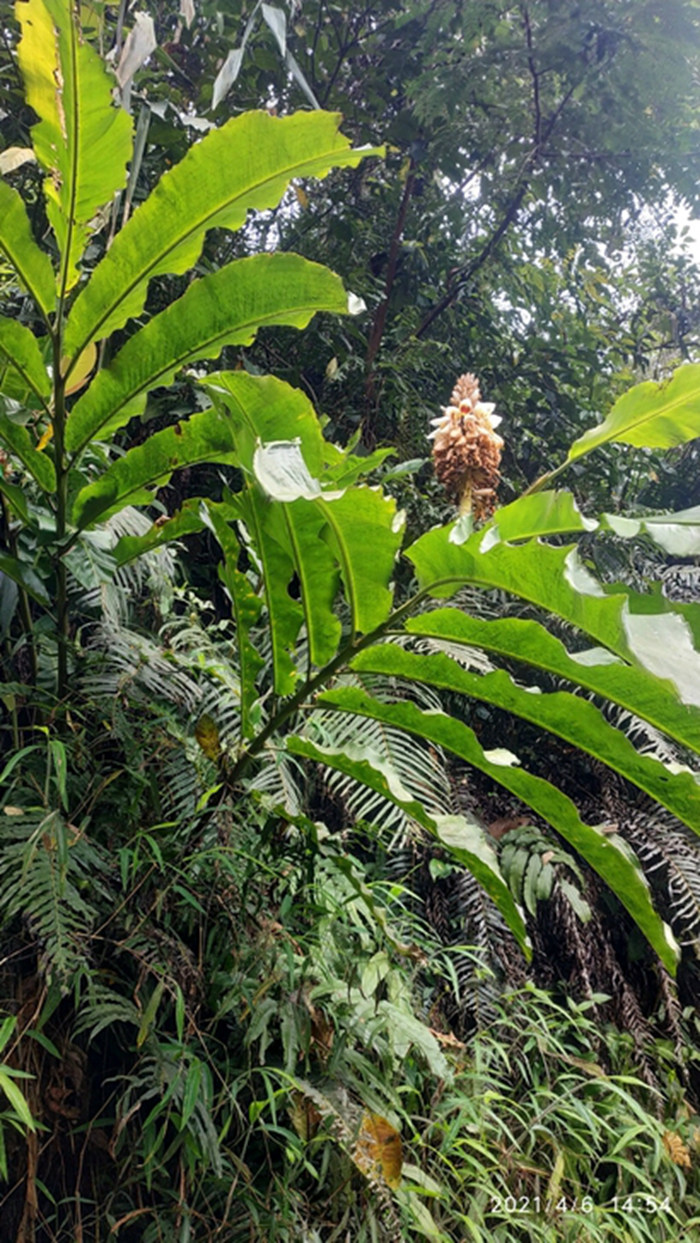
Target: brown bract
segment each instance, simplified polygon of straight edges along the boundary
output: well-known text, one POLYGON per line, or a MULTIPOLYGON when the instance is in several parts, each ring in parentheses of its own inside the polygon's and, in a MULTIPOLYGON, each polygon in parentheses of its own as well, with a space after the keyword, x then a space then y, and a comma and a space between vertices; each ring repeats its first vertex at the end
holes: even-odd
POLYGON ((475 522, 489 517, 496 507, 503 440, 495 433, 492 418, 493 404, 482 402, 477 378, 470 372, 459 377, 451 396, 451 404, 443 408, 441 417, 433 421, 433 458, 437 477, 461 514, 472 512, 475 522))

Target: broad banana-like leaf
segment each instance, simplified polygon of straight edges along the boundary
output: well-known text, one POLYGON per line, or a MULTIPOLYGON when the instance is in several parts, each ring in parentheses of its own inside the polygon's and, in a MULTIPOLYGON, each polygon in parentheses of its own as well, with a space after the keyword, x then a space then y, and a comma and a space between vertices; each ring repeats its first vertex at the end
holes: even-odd
POLYGON ((324 493, 319 482, 310 475, 298 446, 291 442, 275 442, 259 449, 254 456, 253 469, 264 492, 272 499, 284 504, 312 504, 326 521, 328 529, 327 538, 340 570, 346 597, 351 609, 353 631, 366 633, 385 622, 391 610, 393 593, 389 586, 402 537, 404 516, 396 513, 395 502, 374 488, 360 486, 345 491, 334 489, 324 493))
POLYGON ((44 453, 38 451, 27 428, 12 421, 5 415, 0 415, 0 439, 20 460, 44 491, 48 493, 54 492, 56 487, 56 477, 53 461, 44 453))
MULTIPOLYGON (((582 822, 575 806, 568 797, 545 780, 522 769, 515 757, 485 753, 472 729, 443 712, 423 712, 410 702, 383 704, 359 688, 346 687, 322 693, 318 698, 321 705, 367 717, 407 731, 443 747, 491 777, 513 793, 547 821, 588 863, 601 877, 628 911, 668 970, 674 974, 681 952, 671 932, 654 909, 646 880, 634 854, 623 840, 582 822)), ((322 762, 330 762, 321 755, 322 762)))
POLYGON ((49 220, 55 233, 61 257, 59 283, 61 295, 75 284, 79 275, 77 265, 88 241, 90 221, 126 182, 126 167, 131 155, 131 120, 125 112, 111 104, 111 84, 98 53, 84 40, 80 24, 80 13, 69 0, 20 0, 15 12, 23 30, 17 53, 25 84, 27 101, 40 118, 31 133, 36 157, 48 174, 44 186, 49 220))
POLYGON ((17 191, 0 180, 0 252, 15 271, 21 283, 28 290, 46 320, 55 307, 55 280, 52 266, 47 254, 41 250, 33 237, 23 201, 17 191))
POLYGON ((607 513, 601 516, 601 528, 610 530, 621 538, 635 538, 642 535, 648 536, 670 556, 683 557, 692 557, 700 555, 700 505, 685 510, 664 514, 653 514, 637 518, 625 517, 620 515, 607 513))
POLYGON ((612 590, 608 594, 581 562, 575 547, 554 547, 533 541, 517 546, 500 543, 485 553, 479 550, 483 535, 479 531, 460 547, 450 543, 450 528, 437 528, 418 539, 406 552, 415 566, 421 587, 435 597, 447 597, 465 583, 506 590, 574 624, 629 663, 635 664, 673 684, 681 702, 700 708, 700 654, 693 645, 693 632, 700 635, 700 610, 697 605, 659 611, 660 601, 628 591, 612 590))
POLYGON ((700 786, 690 771, 672 775, 663 763, 639 753, 624 733, 610 725, 596 707, 586 700, 567 692, 539 693, 539 688, 518 686, 504 669, 481 675, 470 672, 444 653, 420 655, 391 644, 381 644, 360 653, 352 662, 353 669, 427 684, 437 688, 461 693, 503 709, 546 729, 599 759, 650 795, 700 835, 700 786))
POLYGON ((214 373, 201 380, 201 385, 209 395, 217 408, 225 410, 231 420, 238 448, 240 464, 245 473, 252 474, 254 456, 258 444, 280 441, 298 442, 308 470, 314 478, 319 477, 323 469, 324 455, 327 449, 318 417, 309 399, 299 390, 272 376, 253 376, 242 370, 214 373))
POLYGON ((262 601, 255 593, 245 574, 237 568, 240 555, 240 545, 234 531, 225 519, 222 506, 209 502, 206 507, 206 513, 224 555, 224 562, 219 565, 219 575, 230 595, 236 627, 241 691, 241 733, 244 738, 251 738, 256 730, 251 717, 251 709, 257 697, 255 682, 264 662, 251 642, 250 631, 259 619, 262 609, 262 601))
POLYGON ((179 368, 200 358, 215 358, 225 345, 249 345, 260 327, 276 324, 304 328, 316 311, 346 312, 347 298, 340 279, 326 268, 293 254, 264 254, 234 262, 218 272, 193 283, 186 293, 129 340, 107 369, 102 370, 72 410, 66 429, 66 448, 71 453, 79 453, 93 438, 108 439, 133 416, 142 412, 148 392, 155 387, 168 385, 179 368))
POLYGON ((22 402, 30 391, 48 415, 49 411, 48 403, 51 389, 50 379, 42 358, 36 338, 31 331, 17 320, 0 317, 0 392, 22 402))
POLYGON ((483 830, 477 825, 457 816, 430 816, 419 802, 411 798, 392 767, 374 752, 366 748, 347 746, 341 750, 319 745, 304 737, 291 735, 284 740, 287 750, 304 758, 315 761, 348 775, 382 795, 442 842, 459 861, 470 870, 493 900, 528 958, 531 951, 523 919, 501 874, 495 850, 483 830))
POLYGON ((105 337, 143 309, 149 280, 162 273, 182 273, 197 262, 207 230, 214 228, 237 229, 244 223, 249 209, 269 209, 278 203, 291 179, 298 177, 323 177, 335 166, 354 166, 369 154, 382 154, 369 149, 351 150, 348 140, 338 133, 339 115, 326 113, 302 113, 275 119, 265 112, 250 112, 229 120, 221 129, 213 130, 191 148, 180 163, 162 177, 149 197, 136 211, 118 235, 76 301, 66 327, 65 350, 76 358, 91 340, 105 337))
POLYGON ((167 483, 175 470, 202 462, 222 462, 237 464, 235 445, 229 421, 217 411, 207 410, 152 435, 145 444, 136 446, 114 462, 98 479, 81 489, 73 502, 72 521, 80 530, 93 525, 118 512, 128 504, 146 504, 152 500, 153 492, 167 483))
POLYGON ((548 491, 522 497, 499 510, 484 531, 481 545, 483 552, 500 541, 515 541, 541 536, 570 533, 578 531, 589 532, 597 528, 598 522, 582 515, 571 493, 567 491, 548 491))
POLYGON ((601 647, 571 655, 559 640, 536 621, 521 619, 484 620, 472 617, 457 609, 443 608, 424 613, 408 620, 404 626, 411 634, 479 648, 552 673, 621 706, 700 754, 700 710, 680 702, 676 692, 644 669, 632 667, 601 647))
POLYGON ((660 384, 648 381, 636 385, 619 398, 602 424, 585 432, 571 447, 567 461, 573 461, 601 445, 610 442, 623 443, 641 447, 668 448, 684 443, 700 436, 700 364, 688 364, 676 370, 671 379, 660 384))

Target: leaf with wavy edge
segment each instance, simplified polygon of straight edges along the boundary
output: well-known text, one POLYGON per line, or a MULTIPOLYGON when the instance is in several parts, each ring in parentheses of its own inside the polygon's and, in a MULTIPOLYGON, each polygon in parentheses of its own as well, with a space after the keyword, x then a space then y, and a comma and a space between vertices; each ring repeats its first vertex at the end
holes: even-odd
POLYGON ((700 609, 695 605, 676 610, 669 605, 659 612, 657 599, 619 590, 606 591, 580 562, 575 546, 554 547, 535 541, 516 546, 500 543, 485 553, 480 550, 484 533, 478 532, 460 547, 450 543, 451 526, 427 532, 408 549, 406 555, 414 563, 421 587, 439 599, 451 595, 464 583, 503 589, 576 625, 627 661, 673 684, 682 703, 700 707, 700 655, 693 646, 693 629, 700 627, 700 609), (695 624, 689 619, 694 611, 695 624))
POLYGON ((43 452, 38 452, 27 428, 12 421, 5 415, 0 414, 0 439, 18 458, 45 492, 50 493, 56 490, 56 478, 54 465, 51 459, 43 452))
POLYGON ((645 720, 683 745, 700 753, 700 710, 682 704, 675 693, 650 673, 638 667, 631 667, 602 648, 571 656, 560 641, 535 620, 513 619, 483 620, 469 616, 460 610, 448 607, 427 612, 408 620, 404 628, 413 635, 476 647, 532 666, 562 677, 619 705, 645 720))
POLYGON ((343 688, 319 694, 318 702, 324 706, 385 722, 443 747, 493 778, 544 818, 588 863, 601 877, 628 911, 668 970, 674 975, 680 952, 672 934, 654 909, 646 881, 638 862, 626 843, 582 822, 575 806, 568 797, 545 780, 530 773, 513 763, 492 761, 470 728, 442 712, 422 712, 412 703, 382 704, 359 688, 343 688))
POLYGON ((299 113, 279 119, 260 111, 236 116, 191 147, 177 166, 162 176, 156 187, 119 233, 74 304, 66 328, 65 351, 76 358, 91 340, 105 337, 143 310, 149 280, 160 274, 181 274, 197 263, 207 231, 214 228, 238 229, 245 221, 249 210, 275 207, 294 177, 325 177, 334 166, 355 166, 369 154, 382 154, 381 149, 352 150, 348 140, 338 132, 339 114, 299 113))
POLYGON ((688 771, 674 775, 659 761, 639 754, 626 735, 608 723, 598 709, 586 700, 567 692, 538 693, 538 688, 519 687, 504 669, 481 675, 469 672, 445 654, 420 655, 390 644, 382 644, 360 653, 351 663, 355 670, 402 678, 463 694, 503 709, 544 728, 601 760, 667 808, 700 835, 700 785, 688 771))
POLYGON ((462 817, 452 816, 430 816, 419 802, 411 798, 401 783, 394 769, 369 749, 348 746, 341 750, 319 745, 304 737, 289 735, 285 740, 285 746, 291 753, 320 763, 352 777, 393 803, 445 845, 461 863, 469 869, 493 900, 525 953, 530 956, 530 946, 522 917, 501 874, 494 848, 481 828, 462 817))
POLYGON ((700 435, 700 364, 687 364, 675 371, 671 379, 660 383, 646 381, 631 388, 616 401, 607 417, 600 426, 588 430, 571 445, 567 461, 571 462, 603 444, 611 442, 628 444, 641 447, 668 448, 685 443, 700 435))
POLYGON ((680 557, 691 557, 700 555, 700 505, 685 510, 662 514, 651 514, 640 517, 629 517, 616 514, 606 513, 601 516, 601 528, 609 530, 621 538, 635 538, 646 534, 669 555, 680 557))
POLYGON ((50 379, 35 336, 25 325, 14 319, 0 317, 0 374, 3 378, 2 383, 2 392, 21 401, 28 391, 34 394, 46 413, 49 413, 48 402, 51 390, 50 379))
POLYGON ((293 254, 262 254, 235 262, 218 272, 193 283, 184 295, 153 319, 128 341, 108 367, 100 372, 84 396, 73 406, 66 430, 66 449, 76 455, 94 438, 108 439, 131 418, 142 412, 149 390, 169 384, 178 369, 201 358, 216 358, 225 345, 250 345, 261 326, 282 325, 303 329, 318 310, 345 314, 347 298, 340 278, 326 268, 293 254))
POLYGON ((44 184, 48 214, 61 254, 61 292, 71 288, 79 278, 77 266, 89 237, 89 222, 126 182, 126 166, 132 154, 131 117, 111 103, 111 84, 98 53, 85 42, 73 5, 66 0, 24 0, 16 5, 16 14, 23 30, 17 53, 25 84, 27 102, 41 119, 32 129, 32 140, 36 157, 48 174, 44 184))
POLYGON ((201 462, 224 462, 237 465, 236 446, 229 421, 218 411, 207 410, 154 434, 143 444, 130 449, 123 457, 119 458, 97 479, 80 490, 73 503, 72 521, 80 530, 91 526, 118 512, 128 504, 146 504, 150 502, 154 491, 167 483, 175 470, 201 462))
POLYGON ((55 308, 55 281, 53 269, 48 255, 39 247, 34 239, 24 204, 18 192, 0 179, 0 250, 16 273, 21 283, 32 297, 46 319, 55 308))
POLYGON ((482 533, 481 551, 486 551, 500 541, 521 540, 545 535, 562 534, 579 531, 590 532, 597 528, 599 522, 581 515, 573 495, 567 491, 545 491, 521 498, 498 510, 482 533))
POLYGON ((202 513, 203 498, 195 497, 186 500, 178 511, 169 518, 162 517, 154 522, 151 528, 142 535, 136 536, 123 535, 113 549, 113 555, 118 566, 126 565, 143 554, 159 548, 185 535, 200 531, 207 524, 202 513))

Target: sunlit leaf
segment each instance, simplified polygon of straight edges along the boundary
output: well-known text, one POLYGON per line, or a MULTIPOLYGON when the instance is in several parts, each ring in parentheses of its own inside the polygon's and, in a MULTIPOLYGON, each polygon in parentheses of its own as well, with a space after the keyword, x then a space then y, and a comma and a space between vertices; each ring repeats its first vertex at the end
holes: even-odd
POLYGON ((111 84, 98 53, 85 41, 72 5, 66 0, 25 0, 15 8, 23 30, 17 55, 25 83, 27 101, 40 119, 32 129, 32 141, 37 158, 48 174, 44 183, 48 216, 55 233, 61 255, 61 289, 70 289, 79 277, 77 265, 89 237, 89 221, 126 181, 126 166, 131 155, 131 121, 127 113, 111 104, 111 84))
POLYGON ((290 180, 300 176, 324 177, 334 166, 356 166, 370 151, 352 151, 348 140, 338 133, 339 116, 327 113, 301 113, 277 119, 261 111, 236 116, 191 147, 181 162, 164 176, 120 232, 75 303, 66 326, 65 349, 74 358, 92 341, 108 335, 143 309, 149 280, 160 274, 184 272, 198 260, 207 230, 214 228, 237 229, 244 223, 249 210, 272 208, 280 200, 290 180))
POLYGON ((568 460, 572 462, 600 445, 611 442, 654 448, 671 448, 700 436, 700 364, 688 364, 675 371, 671 379, 660 383, 646 381, 630 389, 619 398, 602 424, 587 431, 575 441, 570 450, 568 460))

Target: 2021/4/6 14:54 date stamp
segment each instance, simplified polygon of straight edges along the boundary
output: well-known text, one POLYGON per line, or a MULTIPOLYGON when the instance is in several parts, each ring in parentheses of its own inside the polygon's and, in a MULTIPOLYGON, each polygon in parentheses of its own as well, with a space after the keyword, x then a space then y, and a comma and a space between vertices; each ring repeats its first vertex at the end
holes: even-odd
POLYGON ((577 1213, 590 1214, 596 1209, 622 1214, 642 1211, 649 1214, 671 1213, 670 1197, 659 1198, 643 1193, 635 1193, 622 1196, 615 1195, 605 1203, 597 1205, 591 1196, 584 1195, 580 1198, 563 1196, 556 1198, 534 1195, 491 1197, 489 1211, 495 1215, 506 1216, 514 1214, 530 1214, 550 1216, 577 1213))

